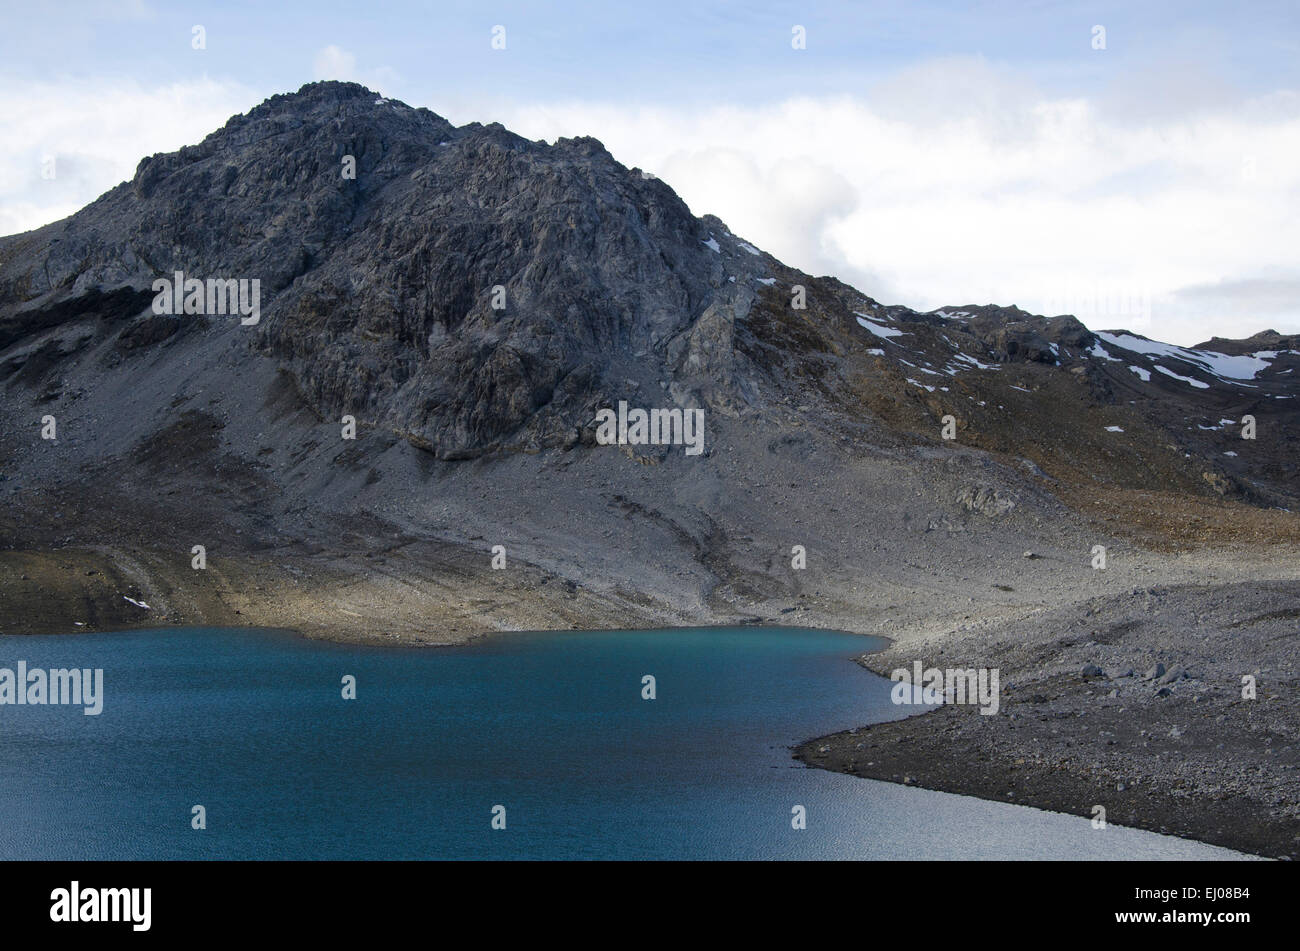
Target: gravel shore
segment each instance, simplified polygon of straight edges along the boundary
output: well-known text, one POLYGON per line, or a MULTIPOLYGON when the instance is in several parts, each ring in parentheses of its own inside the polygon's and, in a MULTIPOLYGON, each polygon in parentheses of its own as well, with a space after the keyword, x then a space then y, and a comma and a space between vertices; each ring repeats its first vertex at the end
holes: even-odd
POLYGON ((861 776, 1092 817, 1101 805, 1107 822, 1181 836, 1264 856, 1293 860, 1300 854, 1300 719, 1295 707, 1297 619, 1300 615, 1300 584, 1290 581, 1152 587, 1038 615, 996 630, 981 624, 926 643, 895 643, 883 652, 862 657, 864 666, 885 675, 918 659, 929 668, 1000 667, 1002 705, 996 716, 982 716, 975 706, 948 704, 913 717, 810 740, 798 746, 795 756, 809 765, 861 776), (1255 680, 1254 699, 1243 698, 1243 677, 1255 680))

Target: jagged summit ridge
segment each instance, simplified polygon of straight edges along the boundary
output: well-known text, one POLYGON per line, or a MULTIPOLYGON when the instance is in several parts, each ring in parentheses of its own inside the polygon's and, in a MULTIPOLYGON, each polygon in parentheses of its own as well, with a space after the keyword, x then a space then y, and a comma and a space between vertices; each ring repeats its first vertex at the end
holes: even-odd
POLYGON ((133 179, 66 221, 5 242, 2 287, 21 310, 59 305, 105 287, 133 288, 137 305, 159 273, 260 278, 265 303, 256 345, 283 361, 322 414, 346 411, 405 433, 443 455, 472 454, 497 445, 528 422, 524 443, 573 441, 579 435, 572 416, 597 400, 603 379, 677 371, 678 399, 731 400, 735 380, 693 377, 692 369, 717 369, 684 334, 731 319, 744 286, 723 280, 721 258, 709 248, 707 228, 664 183, 622 167, 593 138, 534 143, 495 125, 455 127, 427 110, 413 109, 353 84, 323 83, 267 101, 191 147, 142 160, 133 179))

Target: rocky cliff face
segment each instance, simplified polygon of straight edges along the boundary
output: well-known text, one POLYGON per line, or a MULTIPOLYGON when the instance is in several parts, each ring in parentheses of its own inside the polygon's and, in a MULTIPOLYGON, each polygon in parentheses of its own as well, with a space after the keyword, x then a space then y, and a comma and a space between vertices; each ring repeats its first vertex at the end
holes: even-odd
POLYGON ((326 417, 344 414, 397 431, 446 459, 497 449, 571 444, 612 378, 650 383, 671 374, 681 400, 733 397, 729 327, 753 297, 748 281, 732 281, 710 235, 724 238, 724 227, 696 219, 666 184, 620 165, 593 139, 561 140, 553 146, 527 141, 496 125, 456 128, 428 111, 381 98, 357 85, 323 83, 268 101, 191 148, 142 160, 133 178, 66 222, 5 242, 0 249, 4 334, 10 344, 97 308, 104 290, 118 294, 104 316, 144 322, 129 335, 156 343, 188 329, 185 323, 141 314, 154 278, 173 274, 261 280, 262 318, 249 343, 283 364, 315 408, 326 417))

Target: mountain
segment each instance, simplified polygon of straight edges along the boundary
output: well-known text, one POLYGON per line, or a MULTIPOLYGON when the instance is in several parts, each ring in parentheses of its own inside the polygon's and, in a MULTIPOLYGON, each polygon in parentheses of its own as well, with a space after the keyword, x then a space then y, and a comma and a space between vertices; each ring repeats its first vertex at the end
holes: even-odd
MULTIPOLYGON (((771 601, 809 596, 787 556, 794 544, 814 542, 824 570, 848 573, 866 541, 840 532, 846 524, 966 531, 1027 501, 1036 520, 1146 506, 1138 492, 1171 493, 1191 515, 1134 518, 1125 528, 1151 540, 1194 532, 1292 531, 1290 520, 1205 517, 1222 497, 1265 510, 1294 508, 1297 338, 1270 333, 1185 350, 1122 331, 1094 333, 1071 316, 1039 317, 1012 307, 965 305, 927 313, 882 304, 830 277, 815 278, 778 262, 711 217, 697 218, 662 180, 621 165, 593 138, 530 142, 494 124, 460 126, 352 84, 320 83, 269 100, 191 147, 142 159, 134 176, 67 220, 0 241, 0 346, 8 532, 12 549, 138 550, 134 589, 161 602, 148 617, 281 619, 285 584, 313 591, 299 627, 395 627, 414 637, 441 635, 445 605, 427 621, 418 602, 398 615, 372 568, 397 552, 396 578, 465 572, 493 593, 554 578, 565 595, 536 614, 519 604, 450 608, 467 629, 633 616, 645 621, 767 616, 771 601), (600 445, 598 412, 618 406, 704 411, 707 438, 698 458, 668 446, 600 445), (154 282, 184 280, 258 282, 256 321, 220 313, 175 313, 154 282), (220 570, 267 573, 264 594, 215 585, 220 570), (499 539, 518 571, 495 577, 484 553, 499 539), (189 572, 190 548, 212 547, 213 576, 189 572), (437 550, 432 569, 405 560, 415 545, 437 550), (1254 416, 1257 439, 1238 439, 1245 415, 1254 416), (344 416, 356 419, 358 439, 342 439, 344 416), (44 417, 54 417, 57 439, 40 439, 44 417), (953 416, 956 439, 940 438, 945 416, 953 416)), ((9 625, 65 627, 81 601, 90 626, 139 622, 138 607, 105 600, 78 583, 9 625)), ((823 575, 829 600, 846 594, 823 575)))
POLYGON ((1110 819, 1283 855, 1300 839, 1293 747, 1260 746, 1251 737, 1295 734, 1291 704, 1238 704, 1241 672, 1255 671, 1264 699, 1295 689, 1293 617, 1300 615, 1300 488, 1295 459, 1300 338, 1270 332, 1186 348, 1007 306, 964 304, 922 314, 782 264, 710 216, 696 217, 664 181, 621 165, 593 138, 530 142, 494 124, 460 126, 352 84, 317 83, 267 101, 190 148, 141 160, 134 176, 71 217, 0 243, 0 633, 51 633, 174 624, 285 627, 313 636, 403 644, 445 644, 495 630, 771 623, 885 634, 892 648, 862 660, 880 671, 921 659, 1006 667, 1002 717, 962 719, 950 708, 888 726, 900 736, 864 766, 856 731, 800 753, 819 765, 994 798, 1009 797, 1018 763, 1048 761, 1040 805, 1107 802, 1115 787, 1155 791, 1110 819), (640 439, 636 411, 654 412, 661 444, 640 439), (920 771, 909 748, 953 767, 920 771), (1190 748, 1179 738, 1193 717, 1203 740, 1190 748), (1180 674, 1130 677, 1158 661, 1180 674), (1098 723, 1118 745, 1093 750, 1098 723), (1217 807, 1229 789, 1232 819, 1217 807))

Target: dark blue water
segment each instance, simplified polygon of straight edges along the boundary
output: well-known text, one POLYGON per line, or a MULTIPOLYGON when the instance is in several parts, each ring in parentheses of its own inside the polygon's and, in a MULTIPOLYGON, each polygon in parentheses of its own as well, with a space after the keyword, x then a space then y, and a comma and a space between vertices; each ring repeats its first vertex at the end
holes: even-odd
POLYGON ((885 680, 865 672, 850 658, 877 645, 859 636, 800 630, 749 628, 627 632, 511 634, 456 649, 368 649, 311 642, 279 632, 198 629, 45 637, 0 637, 0 667, 104 667, 104 710, 95 718, 74 707, 0 706, 0 858, 56 859, 761 858, 1230 857, 1221 849, 1112 826, 1099 833, 1085 819, 870 781, 805 768, 791 760, 789 746, 810 736, 898 716, 885 680), (340 680, 349 673, 357 678, 357 700, 342 700, 340 680), (657 678, 657 700, 640 699, 644 674, 657 678), (206 808, 207 830, 191 830, 191 807, 206 808), (491 829, 492 806, 506 806, 506 830, 491 829), (807 808, 807 829, 791 829, 794 805, 807 808))

